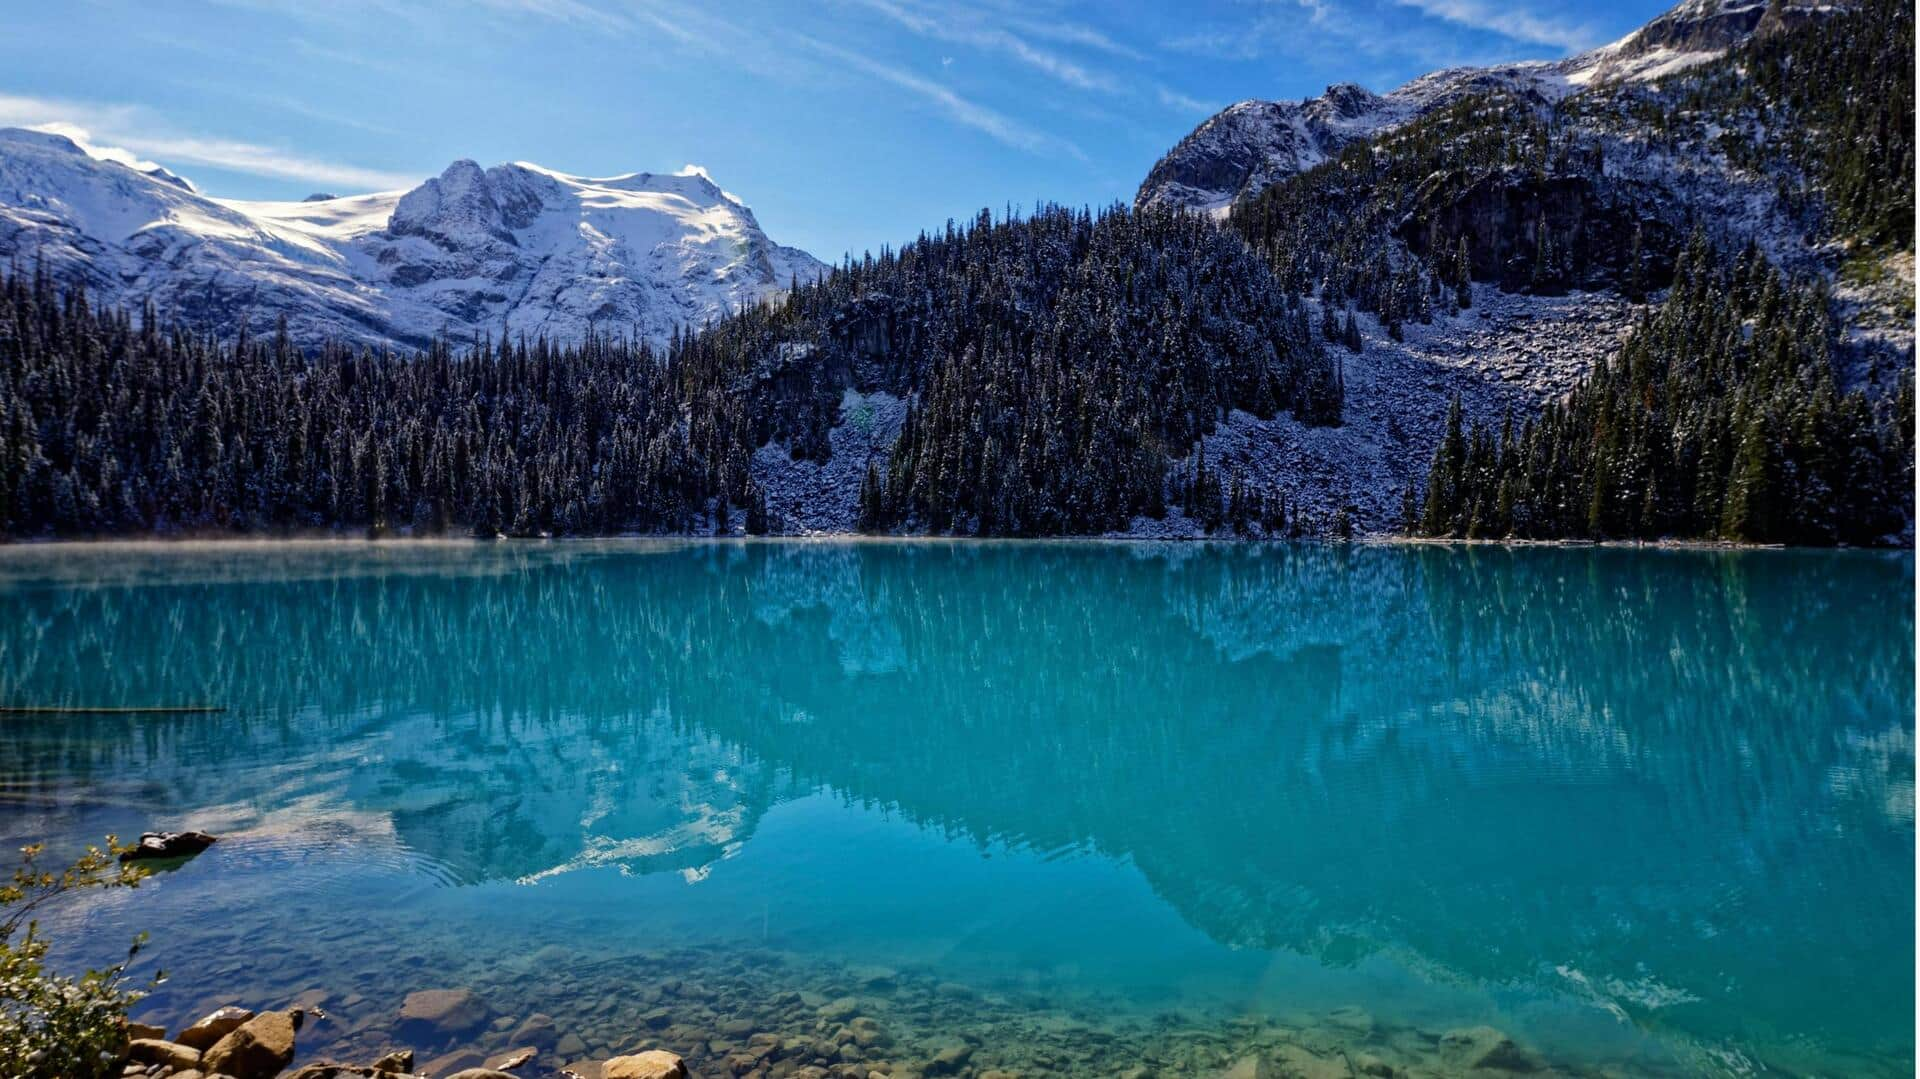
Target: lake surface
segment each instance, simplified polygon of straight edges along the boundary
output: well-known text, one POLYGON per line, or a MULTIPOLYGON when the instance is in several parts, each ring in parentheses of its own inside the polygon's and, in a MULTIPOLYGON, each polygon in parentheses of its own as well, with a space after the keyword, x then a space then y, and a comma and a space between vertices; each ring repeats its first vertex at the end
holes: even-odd
POLYGON ((1529 1061, 1570 1073, 1911 1075, 1914 1065, 1914 563, 1911 553, 1341 546, 606 541, 602 543, 23 547, 0 550, 0 705, 225 705, 221 715, 0 716, 0 838, 66 850, 105 833, 195 826, 226 837, 206 854, 132 892, 96 894, 48 919, 66 959, 113 960, 136 931, 153 934, 139 969, 170 974, 142 1011, 172 1025, 218 1003, 318 1003, 329 1015, 302 1033, 303 1058, 415 1041, 424 1053, 543 1037, 545 1066, 660 1038, 715 1075, 752 1029, 829 1038, 852 1007, 889 1032, 859 1054, 907 1075, 943 1044, 972 1044, 971 1068, 1205 1074, 1258 1053, 1349 1067, 1369 1056, 1416 1074, 1466 1068, 1461 1028, 1497 1027, 1529 1061), (472 986, 494 1022, 456 1040, 394 1027, 405 992, 472 986))

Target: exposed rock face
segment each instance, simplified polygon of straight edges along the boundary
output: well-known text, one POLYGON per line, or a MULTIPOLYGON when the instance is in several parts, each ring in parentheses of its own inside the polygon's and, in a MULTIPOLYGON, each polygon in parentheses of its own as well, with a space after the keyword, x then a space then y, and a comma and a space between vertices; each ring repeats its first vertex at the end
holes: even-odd
POLYGON ((1436 248, 1466 238, 1475 279, 1496 282, 1502 290, 1559 295, 1572 288, 1594 290, 1620 286, 1637 270, 1641 290, 1664 287, 1673 277, 1673 253, 1684 238, 1657 208, 1642 205, 1635 191, 1588 175, 1571 174, 1542 177, 1517 169, 1512 174, 1481 179, 1463 191, 1428 190, 1398 231, 1412 251, 1426 256, 1436 248), (1537 232, 1543 229, 1560 251, 1553 270, 1539 274, 1537 232))
POLYGON ((1774 4, 1752 0, 1687 0, 1649 23, 1619 45, 1615 56, 1636 57, 1663 50, 1679 53, 1717 52, 1737 44, 1752 35, 1776 33, 1812 18, 1811 5, 1774 4))
POLYGON ((203 1054, 201 1064, 203 1070, 240 1079, 271 1079, 291 1063, 295 1048, 295 1038, 299 1022, 297 1012, 265 1012, 254 1017, 221 1039, 203 1054))
POLYGON ((1387 121, 1388 101, 1352 83, 1330 86, 1324 96, 1299 103, 1251 100, 1236 104, 1206 121, 1153 166, 1135 198, 1135 206, 1170 205, 1214 211, 1223 210, 1235 198, 1324 161, 1355 140, 1370 135, 1387 121))

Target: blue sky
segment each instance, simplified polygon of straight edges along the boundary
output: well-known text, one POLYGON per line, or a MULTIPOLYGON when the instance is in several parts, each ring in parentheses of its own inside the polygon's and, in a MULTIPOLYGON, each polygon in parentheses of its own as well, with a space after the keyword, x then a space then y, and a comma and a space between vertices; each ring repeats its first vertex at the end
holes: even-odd
POLYGON ((696 162, 751 206, 771 236, 832 260, 992 207, 1125 201, 1158 155, 1214 110, 1237 99, 1306 97, 1344 80, 1382 91, 1439 66, 1564 55, 1618 38, 1668 6, 1668 0, 1213 0, 1191 4, 1046 0, 812 0, 808 2, 621 0, 0 0, 0 125, 66 124, 189 177, 211 195, 295 199, 317 190, 347 193, 410 185, 464 156, 489 164, 519 159, 586 176, 675 169, 696 162))

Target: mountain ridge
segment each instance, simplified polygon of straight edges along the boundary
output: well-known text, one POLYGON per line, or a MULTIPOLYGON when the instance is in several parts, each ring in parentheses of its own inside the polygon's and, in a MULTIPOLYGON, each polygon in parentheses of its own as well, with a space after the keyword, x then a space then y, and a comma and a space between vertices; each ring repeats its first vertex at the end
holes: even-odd
POLYGON ((1752 36, 1774 33, 1838 8, 1818 0, 1790 0, 1779 4, 1738 0, 1686 0, 1619 40, 1558 61, 1519 61, 1493 65, 1443 68, 1417 77, 1382 95, 1350 82, 1331 85, 1322 95, 1298 102, 1247 98, 1204 120, 1153 165, 1134 196, 1134 206, 1158 205, 1223 213, 1234 200, 1329 159, 1346 146, 1389 131, 1475 94, 1504 89, 1546 106, 1589 87, 1613 81, 1650 81, 1711 59, 1752 36))
POLYGON ((820 276, 827 267, 806 253, 771 241, 748 207, 692 165, 676 173, 637 172, 602 178, 577 176, 518 161, 486 169, 464 158, 410 190, 344 196, 317 194, 296 202, 210 198, 183 178, 96 157, 62 134, 0 128, 0 258, 23 268, 38 262, 61 280, 84 285, 99 300, 136 307, 150 300, 168 317, 228 333, 241 322, 260 333, 284 317, 294 338, 310 348, 330 339, 417 349, 444 335, 463 341, 522 334, 575 340, 599 329, 661 341, 820 276))

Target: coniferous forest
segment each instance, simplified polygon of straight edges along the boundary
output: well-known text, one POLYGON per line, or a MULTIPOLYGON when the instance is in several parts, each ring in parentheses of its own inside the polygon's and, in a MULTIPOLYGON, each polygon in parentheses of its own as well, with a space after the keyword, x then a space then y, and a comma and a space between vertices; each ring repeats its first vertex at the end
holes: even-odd
POLYGON ((1891 405, 1877 410, 1862 391, 1842 394, 1835 385, 1834 328, 1823 283, 1785 280, 1756 250, 1722 261, 1699 235, 1681 256, 1668 298, 1635 328, 1615 359, 1602 363, 1572 394, 1516 427, 1511 416, 1498 433, 1481 424, 1466 430, 1456 401, 1429 471, 1423 499, 1408 489, 1404 509, 1406 530, 1424 536, 1628 539, 1679 537, 1817 545, 1882 543, 1902 529, 1914 480, 1914 384, 1908 371, 1891 405))
POLYGON ((0 281, 1 529, 13 536, 192 530, 284 530, 338 527, 516 535, 769 529, 763 496, 749 472, 753 451, 776 438, 798 456, 823 455, 847 368, 914 400, 897 453, 862 503, 870 526, 1004 534, 1101 532, 1160 505, 1169 469, 1227 408, 1291 413, 1309 424, 1339 421, 1340 370, 1315 337, 1303 308, 1236 239, 1189 215, 1046 210, 1023 220, 980 220, 846 266, 778 304, 755 307, 661 349, 605 337, 569 344, 504 340, 459 354, 444 344, 415 357, 332 346, 307 355, 286 338, 220 340, 165 328, 157 314, 92 310, 81 292, 62 293, 42 274, 0 281))

